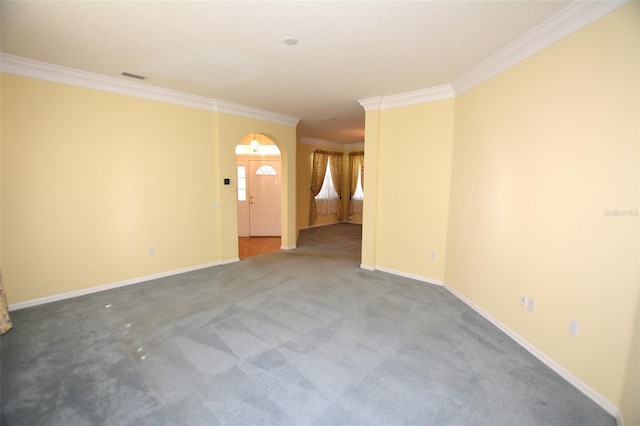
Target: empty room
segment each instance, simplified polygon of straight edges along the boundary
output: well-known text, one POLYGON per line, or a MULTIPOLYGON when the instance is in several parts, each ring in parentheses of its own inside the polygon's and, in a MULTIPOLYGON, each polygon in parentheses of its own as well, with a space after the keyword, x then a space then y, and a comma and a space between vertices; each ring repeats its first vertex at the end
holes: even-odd
POLYGON ((0 422, 4 425, 372 425, 640 425, 640 5, 634 1, 134 1, 112 2, 2 0, 0 6, 0 422))

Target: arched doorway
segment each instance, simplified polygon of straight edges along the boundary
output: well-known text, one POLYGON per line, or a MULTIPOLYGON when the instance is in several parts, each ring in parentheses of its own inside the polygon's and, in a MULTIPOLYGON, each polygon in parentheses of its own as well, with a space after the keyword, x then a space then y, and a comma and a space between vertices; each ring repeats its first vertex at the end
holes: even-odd
POLYGON ((246 257, 257 254, 262 250, 266 252, 279 249, 281 245, 280 239, 281 233, 281 194, 282 190, 281 155, 279 149, 271 139, 261 134, 249 134, 235 147, 238 189, 237 202, 239 248, 240 258, 246 257))

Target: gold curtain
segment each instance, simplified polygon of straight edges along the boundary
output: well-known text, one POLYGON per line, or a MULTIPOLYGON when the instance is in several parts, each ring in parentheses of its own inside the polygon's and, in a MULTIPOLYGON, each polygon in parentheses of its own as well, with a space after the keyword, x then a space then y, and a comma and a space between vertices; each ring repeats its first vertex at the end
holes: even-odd
POLYGON ((12 323, 9 316, 8 308, 8 304, 2 280, 2 276, 0 271, 0 334, 3 334, 12 328, 12 323))
POLYGON ((352 214, 353 213, 351 205, 351 197, 355 194, 357 185, 358 172, 362 169, 361 173, 361 183, 364 187, 364 171, 362 166, 364 159, 364 154, 363 150, 358 152, 353 152, 349 154, 350 191, 349 204, 349 213, 352 214))
POLYGON ((310 191, 311 189, 309 219, 309 226, 312 226, 315 222, 317 218, 317 212, 315 198, 322 188, 328 160, 329 153, 327 151, 317 150, 313 154, 311 184, 310 191))
POLYGON ((336 152, 330 153, 329 160, 331 161, 331 165, 330 169, 334 187, 338 196, 337 212, 336 215, 338 220, 342 220, 343 216, 342 190, 343 174, 343 153, 336 152))

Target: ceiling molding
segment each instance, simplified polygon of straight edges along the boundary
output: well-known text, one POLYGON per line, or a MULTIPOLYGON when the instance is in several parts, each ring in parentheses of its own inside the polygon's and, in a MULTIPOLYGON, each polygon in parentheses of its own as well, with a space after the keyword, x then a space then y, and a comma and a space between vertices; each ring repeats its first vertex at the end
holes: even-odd
POLYGON ((346 150, 355 150, 364 149, 364 142, 350 143, 346 144, 319 139, 305 137, 301 137, 300 142, 301 144, 317 146, 325 148, 337 149, 346 150))
POLYGON ((295 127, 299 121, 299 118, 289 116, 254 108, 241 105, 218 100, 213 100, 215 107, 215 111, 249 118, 256 119, 292 127, 295 127))
POLYGON ((455 94, 453 87, 449 84, 437 86, 431 88, 423 89, 387 96, 382 96, 364 99, 358 101, 366 111, 380 109, 382 110, 420 104, 454 98, 455 94))
POLYGON ((195 108, 214 111, 214 104, 212 100, 202 97, 147 85, 142 83, 127 81, 121 79, 59 66, 3 53, 0 53, 0 68, 2 72, 49 81, 135 97, 170 103, 195 108))
POLYGON ((360 150, 364 149, 364 142, 356 142, 358 143, 353 143, 345 144, 344 147, 345 150, 360 150))
POLYGON ((143 83, 127 81, 122 79, 50 64, 0 52, 0 71, 6 73, 92 89, 168 103, 204 110, 227 113, 244 117, 295 127, 300 119, 271 112, 208 98, 148 85, 143 83))
POLYGON ((368 98, 360 100, 358 100, 358 103, 363 107, 365 111, 376 110, 377 110, 381 109, 383 97, 382 96, 378 96, 376 97, 368 98))
POLYGON ((465 92, 511 67, 594 21, 618 8, 627 2, 627 0, 608 0, 606 1, 575 1, 544 22, 494 54, 455 80, 452 84, 456 96, 465 92))

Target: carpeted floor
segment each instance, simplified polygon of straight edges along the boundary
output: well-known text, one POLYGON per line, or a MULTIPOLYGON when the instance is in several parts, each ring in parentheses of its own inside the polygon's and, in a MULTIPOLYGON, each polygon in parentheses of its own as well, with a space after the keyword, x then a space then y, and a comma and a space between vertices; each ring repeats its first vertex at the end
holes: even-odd
POLYGON ((238 262, 11 313, 15 328, 1 338, 2 425, 326 425, 615 425, 612 417, 443 288, 359 267, 361 226, 341 224, 301 231, 299 248, 249 258, 238 262))

